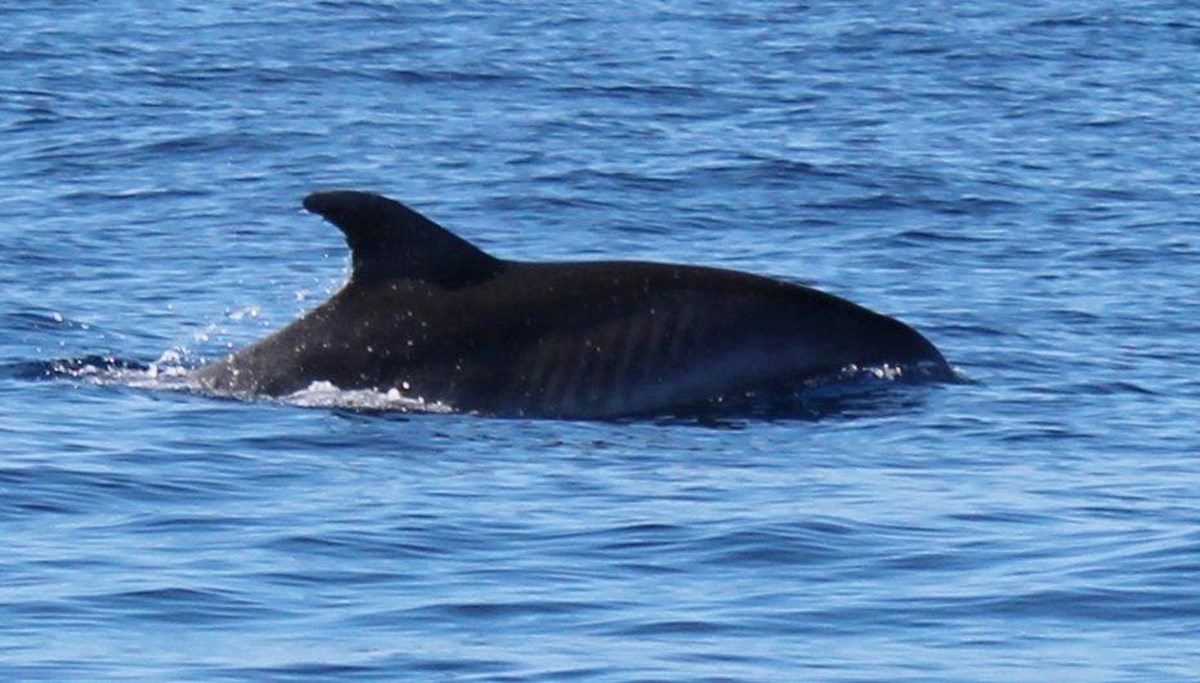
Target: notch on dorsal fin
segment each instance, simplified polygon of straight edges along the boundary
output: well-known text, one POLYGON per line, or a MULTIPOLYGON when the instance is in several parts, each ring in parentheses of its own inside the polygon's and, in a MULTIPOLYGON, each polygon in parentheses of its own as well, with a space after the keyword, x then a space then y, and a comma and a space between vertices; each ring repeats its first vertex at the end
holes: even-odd
POLYGON ((411 279, 426 281, 448 288, 466 286, 488 279, 502 268, 503 263, 404 205, 379 195, 353 191, 329 191, 310 194, 303 201, 304 209, 322 216, 342 230, 352 252, 353 270, 351 283, 374 284, 390 280, 411 279))

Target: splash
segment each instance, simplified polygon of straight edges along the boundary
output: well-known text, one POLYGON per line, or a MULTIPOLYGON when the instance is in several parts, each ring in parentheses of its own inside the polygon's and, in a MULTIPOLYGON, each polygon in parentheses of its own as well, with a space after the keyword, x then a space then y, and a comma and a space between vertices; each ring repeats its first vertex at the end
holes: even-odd
POLYGON ((111 356, 95 355, 49 361, 13 364, 7 367, 7 375, 26 380, 72 380, 100 386, 125 386, 141 390, 169 391, 249 401, 261 400, 308 408, 341 409, 370 412, 412 412, 445 413, 454 412, 452 407, 444 403, 408 395, 398 389, 381 390, 367 389, 341 389, 328 382, 315 382, 303 389, 280 398, 267 398, 249 395, 213 392, 195 380, 191 371, 203 364, 201 359, 192 358, 185 348, 168 349, 157 359, 149 363, 111 356))
MULTIPOLYGON (((327 381, 319 381, 281 398, 213 391, 195 380, 192 371, 206 360, 194 357, 184 348, 172 348, 149 363, 110 356, 95 355, 49 361, 9 364, 2 375, 32 380, 71 380, 95 385, 124 386, 146 391, 168 391, 249 402, 269 402, 305 408, 346 410, 370 413, 457 413, 452 405, 409 394, 406 387, 383 389, 342 389, 327 381)), ((849 417, 904 411, 918 406, 923 395, 895 390, 902 386, 923 383, 924 379, 947 380, 920 366, 884 365, 871 367, 849 366, 828 375, 722 396, 643 418, 691 421, 758 419, 793 419, 812 420, 838 416, 849 417)), ((954 381, 968 381, 957 372, 954 381)))
POLYGON ((284 403, 301 407, 318 408, 340 408, 373 412, 378 411, 449 413, 454 412, 452 407, 443 403, 406 395, 396 388, 383 391, 372 389, 341 389, 329 382, 317 381, 306 388, 278 399, 284 403))

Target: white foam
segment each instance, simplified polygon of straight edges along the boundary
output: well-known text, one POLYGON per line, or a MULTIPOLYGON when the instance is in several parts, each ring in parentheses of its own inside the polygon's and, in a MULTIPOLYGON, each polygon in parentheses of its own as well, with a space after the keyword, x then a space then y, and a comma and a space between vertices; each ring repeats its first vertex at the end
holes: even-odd
POLYGON ((414 397, 403 394, 399 389, 393 388, 383 391, 372 389, 341 389, 326 381, 316 381, 305 388, 280 399, 285 403, 302 407, 329 408, 345 408, 359 410, 448 413, 453 411, 451 407, 443 403, 426 401, 421 396, 414 397))
MULTIPOLYGON (((198 364, 185 348, 172 348, 162 353, 158 359, 144 367, 130 367, 114 359, 107 359, 103 362, 74 364, 65 362, 54 369, 57 374, 101 385, 122 385, 142 390, 187 392, 256 401, 261 398, 252 394, 215 392, 196 381, 193 375, 193 367, 198 364)), ((277 399, 267 399, 299 407, 316 408, 335 408, 370 411, 449 413, 454 411, 450 405, 403 393, 410 387, 406 381, 401 388, 391 388, 386 390, 364 389, 349 390, 339 388, 328 381, 318 381, 301 390, 277 399)))

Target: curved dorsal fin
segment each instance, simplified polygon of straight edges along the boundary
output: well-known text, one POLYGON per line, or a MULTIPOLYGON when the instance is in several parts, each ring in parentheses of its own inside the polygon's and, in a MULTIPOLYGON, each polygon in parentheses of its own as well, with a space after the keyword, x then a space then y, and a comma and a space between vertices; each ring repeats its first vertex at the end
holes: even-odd
POLYGON ((427 281, 450 289, 480 282, 495 274, 503 263, 404 205, 376 194, 341 190, 312 193, 303 200, 304 208, 325 218, 342 231, 352 252, 353 271, 351 282, 373 284, 389 280, 410 279, 427 281))

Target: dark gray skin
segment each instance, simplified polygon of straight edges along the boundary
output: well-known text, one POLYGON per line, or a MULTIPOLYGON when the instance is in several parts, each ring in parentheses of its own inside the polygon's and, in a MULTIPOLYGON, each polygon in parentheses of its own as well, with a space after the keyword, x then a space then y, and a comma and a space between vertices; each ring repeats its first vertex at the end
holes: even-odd
POLYGON ((303 205, 342 229, 353 254, 353 273, 347 285, 326 303, 267 339, 194 373, 203 388, 232 395, 286 395, 323 380, 343 389, 400 390, 403 395, 492 415, 598 418, 661 413, 759 389, 792 385, 853 366, 920 368, 925 375, 948 379, 953 374, 938 349, 906 324, 813 289, 736 271, 679 265, 636 262, 523 263, 494 258, 397 202, 369 193, 338 191, 311 194, 303 205))

